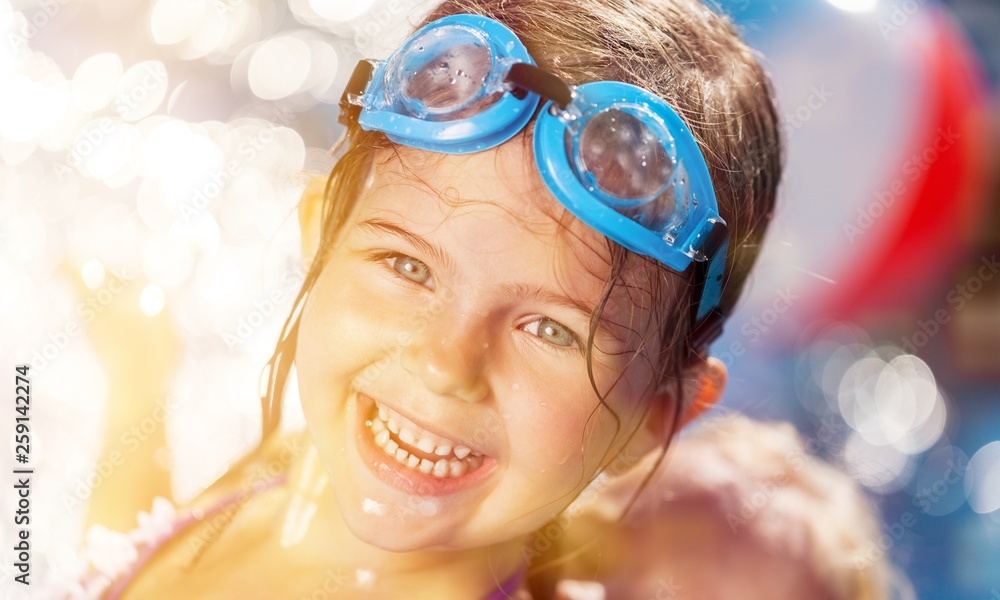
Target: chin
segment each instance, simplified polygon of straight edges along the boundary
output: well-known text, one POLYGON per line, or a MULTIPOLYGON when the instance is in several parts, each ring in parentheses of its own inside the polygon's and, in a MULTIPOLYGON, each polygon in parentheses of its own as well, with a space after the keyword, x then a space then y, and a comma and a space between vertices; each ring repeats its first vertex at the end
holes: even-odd
POLYGON ((420 504, 426 499, 414 498, 414 508, 385 499, 352 494, 351 498, 342 498, 338 496, 338 508, 347 527, 355 537, 369 545, 391 552, 409 552, 442 547, 450 541, 453 525, 442 523, 439 516, 432 514, 421 514, 421 508, 425 513, 431 511, 431 504, 420 504))

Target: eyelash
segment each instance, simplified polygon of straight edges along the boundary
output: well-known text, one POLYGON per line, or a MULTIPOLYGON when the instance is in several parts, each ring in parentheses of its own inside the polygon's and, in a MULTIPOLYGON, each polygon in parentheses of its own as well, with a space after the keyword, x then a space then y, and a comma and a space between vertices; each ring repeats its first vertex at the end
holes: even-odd
MULTIPOLYGON (((543 321, 550 321, 559 325, 567 332, 572 339, 573 344, 568 346, 563 346, 546 342, 538 335, 532 334, 537 339, 548 346, 561 352, 574 353, 578 352, 582 353, 583 347, 576 333, 568 327, 557 321, 548 317, 540 316, 527 324, 543 321)), ((540 324, 538 329, 541 329, 540 324)))
POLYGON ((392 265, 388 264, 387 259, 392 258, 408 258, 425 265, 426 264, 412 256, 397 252, 387 251, 375 253, 368 258, 368 261, 379 265, 386 269, 393 276, 407 283, 424 287, 421 283, 409 279, 401 275, 392 265))
MULTIPOLYGON (((378 264, 388 270, 391 275, 407 283, 417 285, 424 285, 404 277, 393 268, 393 266, 388 264, 387 259, 392 258, 407 258, 426 264, 412 256, 397 252, 388 251, 373 253, 367 260, 370 262, 378 264)), ((572 339, 574 345, 566 346, 561 346, 556 344, 545 342, 540 336, 532 334, 547 346, 561 352, 583 352, 583 346, 580 342, 579 336, 571 329, 558 321, 542 315, 538 315, 534 321, 530 321, 528 325, 537 321, 550 321, 557 324, 565 329, 572 339)))

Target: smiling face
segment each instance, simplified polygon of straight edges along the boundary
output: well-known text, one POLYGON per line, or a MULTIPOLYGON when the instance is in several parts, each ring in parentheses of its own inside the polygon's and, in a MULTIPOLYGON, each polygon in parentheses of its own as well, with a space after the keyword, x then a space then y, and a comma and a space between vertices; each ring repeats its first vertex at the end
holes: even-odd
POLYGON ((645 332, 650 318, 618 289, 609 297, 593 348, 593 376, 599 390, 608 394, 602 406, 589 380, 586 352, 591 312, 604 293, 610 253, 604 238, 564 212, 543 186, 520 140, 468 156, 438 155, 401 149, 402 159, 381 155, 373 183, 358 201, 311 292, 303 312, 296 356, 300 393, 309 432, 331 476, 338 507, 356 537, 389 550, 480 547, 513 539, 538 529, 568 505, 604 463, 614 458, 645 415, 653 373, 646 360, 632 360, 639 340, 625 331, 645 332))

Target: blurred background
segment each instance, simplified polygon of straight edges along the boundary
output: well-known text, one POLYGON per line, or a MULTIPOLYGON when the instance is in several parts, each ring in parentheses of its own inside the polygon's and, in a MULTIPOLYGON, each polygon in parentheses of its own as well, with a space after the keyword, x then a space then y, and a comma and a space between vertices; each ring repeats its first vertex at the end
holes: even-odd
MULTIPOLYGON (((335 103, 358 58, 385 56, 434 2, 422 0, 0 0, 0 351, 1 365, 32 364, 33 579, 68 573, 87 522, 132 528, 137 510, 149 510, 149 489, 182 502, 193 497, 257 440, 260 425, 259 378, 302 279, 296 204, 308 181, 334 164, 328 152, 340 134, 335 103), (93 515, 90 501, 103 495, 135 509, 93 515)), ((892 559, 898 598, 1000 600, 1000 188, 997 121, 1000 111, 1000 5, 994 0, 733 0, 712 3, 733 17, 776 81, 788 156, 779 209, 745 300, 712 351, 728 365, 732 378, 720 411, 740 411, 762 419, 791 420, 807 438, 811 451, 845 468, 880 508, 886 529, 871 553, 892 559)), ((0 598, 30 598, 13 579, 12 552, 0 555, 0 598)), ((285 405, 287 428, 302 426, 293 377, 285 405)), ((0 513, 13 514, 16 498, 0 494, 0 513)), ((6 517, 0 525, 5 547, 16 531, 6 517)), ((13 441, 13 419, 4 418, 0 434, 13 441)), ((14 468, 12 442, 1 468, 14 468)))

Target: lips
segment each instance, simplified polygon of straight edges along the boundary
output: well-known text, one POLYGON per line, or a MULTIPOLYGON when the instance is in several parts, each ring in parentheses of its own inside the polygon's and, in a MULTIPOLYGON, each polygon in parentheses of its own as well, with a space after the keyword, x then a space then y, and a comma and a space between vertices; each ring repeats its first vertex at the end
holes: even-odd
POLYGON ((359 436, 358 443, 362 458, 377 477, 391 486, 406 493, 425 496, 437 496, 451 494, 474 485, 489 475, 497 464, 495 459, 473 449, 459 441, 429 431, 403 415, 363 394, 358 393, 359 436))

